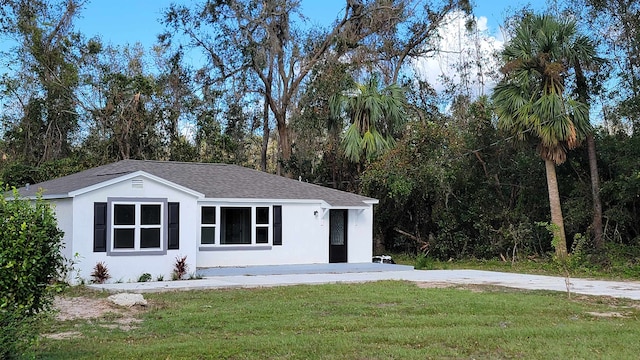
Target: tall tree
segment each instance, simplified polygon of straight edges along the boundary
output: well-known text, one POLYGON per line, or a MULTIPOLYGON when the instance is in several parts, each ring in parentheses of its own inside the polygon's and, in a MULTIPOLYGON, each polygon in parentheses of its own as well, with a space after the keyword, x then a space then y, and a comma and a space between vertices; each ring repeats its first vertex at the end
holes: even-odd
POLYGON ((184 65, 182 59, 184 55, 180 48, 174 52, 170 52, 159 46, 154 48, 154 57, 158 71, 156 78, 156 89, 150 109, 156 118, 154 122, 162 127, 164 139, 168 146, 167 151, 169 160, 188 161, 195 160, 195 148, 193 144, 192 131, 195 126, 194 115, 200 100, 193 89, 192 71, 184 65))
POLYGON ((561 164, 566 160, 566 151, 575 148, 590 130, 587 105, 572 98, 565 91, 565 80, 569 73, 571 62, 574 58, 593 56, 592 47, 587 48, 576 30, 576 22, 558 19, 549 15, 539 15, 525 14, 516 24, 511 40, 506 44, 502 54, 504 77, 494 90, 493 96, 500 127, 511 134, 516 139, 523 141, 534 138, 540 155, 545 163, 549 198, 557 256, 562 258, 567 255, 566 239, 555 166, 561 164))
MULTIPOLYGON (((608 102, 613 99, 605 100, 605 95, 608 90, 603 85, 606 78, 612 79, 620 75, 615 72, 609 72, 612 64, 619 60, 608 61, 595 55, 595 49, 591 50, 592 56, 575 56, 569 60, 575 75, 574 91, 578 100, 590 106, 594 95, 598 97, 600 101, 608 102)), ((591 184, 592 204, 592 220, 590 228, 593 238, 593 244, 596 249, 602 249, 604 244, 603 229, 603 217, 600 190, 600 177, 598 169, 596 146, 594 135, 595 129, 592 128, 586 139, 591 184)), ((584 19, 585 32, 590 34, 591 38, 597 38, 590 30, 594 24, 603 24, 613 18, 606 15, 605 9, 616 1, 566 0, 565 7, 557 16, 565 16, 570 13, 573 18, 584 19), (594 12, 592 6, 598 7, 600 11, 594 12)), ((600 40, 597 47, 605 50, 610 44, 611 36, 618 36, 613 34, 607 34, 603 37, 597 36, 600 40)), ((586 37, 582 37, 581 41, 585 42, 585 48, 589 46, 595 47, 596 45, 586 37)), ((620 16, 617 12, 614 16, 620 16)))
MULTIPOLYGON (((262 98, 268 106, 275 119, 279 137, 279 146, 283 160, 289 160, 291 153, 290 136, 288 126, 288 114, 297 95, 301 83, 313 66, 328 49, 334 38, 347 22, 347 15, 339 27, 329 35, 323 35, 323 40, 318 43, 309 42, 295 28, 291 18, 299 13, 299 1, 281 0, 274 1, 240 0, 223 1, 207 1, 191 9, 185 6, 173 5, 166 11, 164 23, 171 31, 185 35, 194 47, 202 49, 208 55, 208 62, 202 72, 207 74, 212 84, 216 84, 221 90, 234 85, 234 77, 246 75, 249 71, 257 82, 252 90, 254 95, 262 98)), ((166 43, 170 43, 171 37, 167 33, 160 38, 166 43)))
POLYGON ((79 84, 79 59, 83 49, 81 36, 73 30, 73 22, 84 2, 79 0, 67 0, 63 2, 52 2, 44 0, 8 0, 2 3, 2 30, 15 40, 18 45, 13 53, 13 73, 3 78, 4 93, 9 95, 9 101, 13 103, 14 114, 2 114, 5 127, 5 138, 15 158, 33 165, 70 156, 73 139, 79 127, 78 120, 77 103, 73 95, 79 84))
POLYGON ((340 136, 344 126, 328 126, 331 121, 330 110, 330 100, 335 94, 355 88, 355 82, 350 73, 351 65, 340 61, 331 63, 323 61, 314 68, 298 104, 299 111, 291 118, 290 126, 296 136, 294 161, 289 162, 293 172, 312 182, 325 184, 339 189, 354 188, 350 181, 355 173, 353 164, 345 159, 340 143, 340 136))
POLYGON ((93 121, 88 129, 89 135, 84 142, 85 147, 100 162, 106 162, 118 159, 161 159, 165 157, 165 146, 167 142, 160 132, 162 125, 162 115, 155 116, 152 111, 152 101, 157 91, 157 81, 154 75, 148 73, 144 66, 144 49, 138 44, 131 47, 127 46, 119 48, 108 47, 103 52, 96 66, 97 70, 89 80, 93 88, 92 97, 83 105, 91 115, 93 121))
POLYGON ((186 36, 191 46, 202 49, 209 59, 203 71, 209 75, 212 82, 224 88, 234 83, 228 80, 236 75, 250 72, 255 80, 252 94, 261 98, 267 103, 275 121, 281 158, 286 162, 291 158, 292 145, 289 120, 308 76, 314 67, 321 62, 335 62, 348 52, 354 60, 354 49, 361 47, 377 53, 384 42, 389 53, 384 60, 392 61, 396 79, 400 68, 410 57, 423 52, 422 46, 433 33, 442 15, 460 3, 469 5, 467 1, 451 1, 420 3, 410 0, 347 0, 344 12, 329 29, 303 29, 306 19, 300 13, 300 0, 229 0, 225 1, 207 1, 193 8, 175 5, 166 10, 164 21, 170 33, 161 36, 161 40, 169 42, 174 38, 171 33, 186 36), (418 5, 425 7, 421 17, 413 12, 418 5), (406 30, 406 38, 398 29, 406 30))

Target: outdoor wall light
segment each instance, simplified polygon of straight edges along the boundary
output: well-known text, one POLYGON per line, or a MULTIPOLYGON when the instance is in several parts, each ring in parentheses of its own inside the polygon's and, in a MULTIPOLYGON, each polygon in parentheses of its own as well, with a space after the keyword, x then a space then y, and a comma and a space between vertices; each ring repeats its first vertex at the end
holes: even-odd
POLYGON ((314 216, 317 216, 318 215, 318 211, 316 209, 314 212, 314 216))

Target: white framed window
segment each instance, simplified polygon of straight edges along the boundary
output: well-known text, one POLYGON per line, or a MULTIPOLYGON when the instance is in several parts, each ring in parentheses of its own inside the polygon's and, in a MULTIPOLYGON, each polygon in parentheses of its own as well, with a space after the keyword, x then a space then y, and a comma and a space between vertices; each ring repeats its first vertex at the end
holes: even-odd
POLYGON ((216 215, 217 211, 215 206, 201 206, 201 234, 200 241, 202 245, 216 245, 216 227, 217 222, 216 215))
POLYGON ((201 206, 200 217, 201 215, 200 230, 200 245, 204 247, 217 247, 244 246, 249 247, 253 245, 272 245, 272 227, 273 219, 271 206, 206 206, 201 206))
POLYGON ((267 244, 270 242, 269 239, 271 219, 271 212, 269 207, 255 207, 255 240, 256 244, 267 244))
POLYGON ((168 250, 179 250, 180 242, 180 202, 168 202, 166 198, 121 198, 114 197, 107 198, 107 202, 94 202, 93 236, 93 252, 106 252, 108 256, 166 255, 168 250))
POLYGON ((135 251, 139 252, 164 250, 165 239, 166 215, 166 203, 159 201, 112 201, 110 204, 111 223, 110 249, 112 252, 129 251, 135 251))

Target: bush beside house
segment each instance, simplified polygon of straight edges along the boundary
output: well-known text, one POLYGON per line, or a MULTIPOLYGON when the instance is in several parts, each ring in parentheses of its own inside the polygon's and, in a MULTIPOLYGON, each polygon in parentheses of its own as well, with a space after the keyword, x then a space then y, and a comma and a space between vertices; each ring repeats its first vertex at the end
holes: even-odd
POLYGON ((7 359, 20 357, 29 350, 30 346, 37 337, 37 324, 40 317, 50 309, 54 292, 54 283, 64 268, 64 260, 60 251, 62 244, 63 233, 58 229, 53 209, 39 196, 34 200, 20 198, 18 193, 16 190, 0 194, 0 358, 7 359))

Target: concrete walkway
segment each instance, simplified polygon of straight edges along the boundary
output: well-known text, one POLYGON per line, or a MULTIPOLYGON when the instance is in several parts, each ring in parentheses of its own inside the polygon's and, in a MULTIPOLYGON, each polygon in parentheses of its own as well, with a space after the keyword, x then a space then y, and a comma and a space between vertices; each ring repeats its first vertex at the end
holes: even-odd
MULTIPOLYGON (((302 274, 299 267, 297 273, 276 269, 236 268, 228 268, 224 271, 216 269, 202 272, 205 277, 197 280, 191 280, 91 285, 87 287, 113 292, 132 292, 136 293, 181 290, 266 287, 304 284, 357 283, 387 280, 401 280, 417 282, 490 285, 532 290, 567 291, 566 278, 558 277, 473 270, 414 270, 407 266, 383 264, 373 264, 365 266, 356 272, 356 266, 338 272, 336 267, 326 268, 319 273, 309 270, 302 274)), ((591 280, 572 278, 569 283, 570 291, 576 294, 607 296, 640 300, 640 282, 591 280)))
POLYGON ((413 271, 415 267, 405 265, 377 263, 333 263, 329 264, 306 264, 284 265, 242 266, 244 267, 225 267, 201 268, 197 270, 197 275, 204 277, 229 276, 243 275, 248 276, 300 274, 333 274, 352 273, 375 272, 404 271, 413 271))

